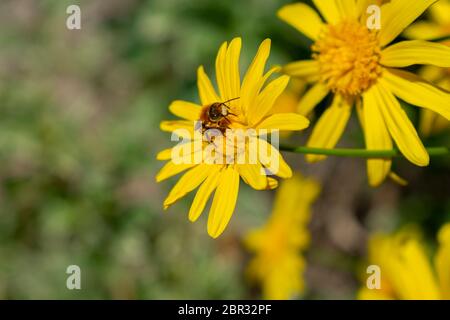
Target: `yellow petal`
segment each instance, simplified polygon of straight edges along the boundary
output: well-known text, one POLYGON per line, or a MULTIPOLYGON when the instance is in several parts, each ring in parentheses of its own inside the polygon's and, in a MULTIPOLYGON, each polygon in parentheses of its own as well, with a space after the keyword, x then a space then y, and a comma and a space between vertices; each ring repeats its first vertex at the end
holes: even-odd
POLYGON ((441 88, 442 88, 448 92, 450 92, 450 77, 447 77, 443 79, 436 84, 441 88))
MULTIPOLYGON (((337 95, 336 95, 331 106, 326 109, 315 126, 307 144, 308 147, 327 148, 333 148, 336 144, 341 136, 345 128, 351 113, 351 105, 344 99, 337 95)), ((310 162, 320 161, 326 158, 326 156, 308 154, 305 159, 310 162)))
POLYGON ((292 130, 303 130, 309 126, 309 120, 303 116, 295 113, 277 113, 279 114, 274 114, 266 118, 260 123, 255 127, 258 129, 268 129, 287 130, 291 131, 292 130))
POLYGON ((307 116, 314 108, 317 105, 326 97, 329 92, 328 87, 320 82, 316 83, 311 89, 309 89, 306 93, 300 100, 297 107, 297 112, 302 115, 307 116))
POLYGON ((438 86, 445 89, 450 89, 450 86, 447 88, 441 84, 441 78, 445 76, 446 69, 441 68, 434 66, 428 66, 430 65, 422 67, 418 75, 427 81, 434 83, 438 86))
POLYGON ((355 0, 334 0, 335 3, 337 8, 340 13, 340 16, 345 18, 348 19, 356 19, 357 17, 357 8, 355 0))
POLYGON ((441 131, 447 128, 450 124, 446 119, 434 112, 429 110, 424 109, 421 110, 419 126, 419 131, 423 137, 427 137, 433 134, 439 133, 441 131))
POLYGON ((426 166, 429 162, 429 156, 411 122, 404 111, 401 107, 398 101, 390 91, 380 83, 373 86, 373 95, 377 102, 377 105, 381 111, 383 118, 390 133, 397 145, 399 149, 406 158, 413 163, 419 166, 426 166))
POLYGON ((246 114, 249 107, 254 104, 254 102, 263 84, 261 80, 263 76, 266 63, 270 53, 271 41, 270 39, 265 39, 261 44, 258 49, 257 53, 249 67, 247 71, 243 80, 241 91, 241 101, 244 114, 246 114))
POLYGON ((176 120, 172 121, 162 121, 160 124, 160 128, 162 131, 171 132, 175 132, 178 136, 190 139, 193 139, 195 130, 194 123, 193 121, 181 120, 176 120))
MULTIPOLYGON (((270 111, 269 114, 296 112, 296 108, 299 101, 299 98, 303 91, 303 87, 299 86, 294 90, 291 84, 280 96, 276 101, 273 107, 270 111)), ((302 80, 298 80, 299 82, 302 80)))
POLYGON ((325 0, 313 0, 314 5, 316 6, 327 22, 332 23, 330 24, 335 24, 341 20, 341 17, 335 1, 325 0))
POLYGON ((266 189, 267 185, 267 177, 264 173, 263 166, 259 163, 255 164, 247 164, 237 165, 236 167, 238 171, 244 182, 248 184, 253 188, 257 190, 261 190, 266 189))
POLYGON ((420 21, 413 24, 405 30, 404 34, 406 38, 421 40, 431 40, 444 37, 449 33, 445 28, 433 22, 424 21, 420 21))
POLYGON ((438 234, 439 246, 435 259, 435 264, 438 277, 440 284, 443 299, 450 300, 450 222, 442 226, 438 234))
POLYGON ((206 74, 204 70, 203 66, 200 66, 197 71, 197 84, 202 105, 204 106, 217 102, 221 101, 216 92, 209 78, 206 74))
POLYGON ((167 148, 169 149, 165 149, 157 153, 156 158, 158 160, 170 160, 171 158, 172 148, 167 148))
MULTIPOLYGON (((444 1, 439 1, 434 4, 434 5, 430 7, 430 13, 434 21, 443 26, 449 26, 450 24, 450 14, 449 16, 450 8, 450 1, 446 0, 445 1, 443 0, 444 1)), ((449 32, 447 29, 447 34, 448 36, 449 32)))
POLYGON ((381 83, 398 97, 410 104, 431 110, 441 115, 448 120, 450 120, 450 94, 428 83, 419 77, 409 72, 398 70, 391 69, 383 71, 383 76, 378 80, 381 83))
POLYGON ((268 182, 267 189, 272 190, 277 188, 278 186, 278 181, 276 179, 268 177, 267 180, 268 182))
MULTIPOLYGON (((241 86, 240 82, 239 61, 242 42, 241 38, 233 38, 228 48, 225 63, 226 79, 226 83, 229 95, 225 96, 225 101, 236 98, 240 98, 240 90, 241 86)), ((233 101, 229 103, 234 103, 233 101)))
POLYGON ((216 188, 219 182, 220 172, 219 166, 214 166, 214 167, 206 179, 201 185, 198 190, 189 211, 189 220, 193 222, 197 220, 203 211, 212 193, 216 188))
POLYGON ((427 299, 440 299, 439 290, 431 266, 423 248, 416 239, 410 239, 398 238, 396 242, 391 244, 394 250, 391 254, 389 265, 391 273, 391 279, 396 292, 400 299, 416 299, 420 300, 427 299))
MULTIPOLYGON (((246 116, 247 121, 253 117, 254 113, 254 112, 258 112, 257 109, 256 100, 259 94, 261 89, 264 85, 269 77, 273 74, 273 73, 281 71, 279 67, 273 67, 266 73, 260 78, 259 83, 253 88, 258 89, 255 91, 256 95, 251 97, 251 101, 250 99, 250 95, 247 95, 242 91, 241 95, 243 95, 247 97, 247 102, 248 101, 246 105, 243 109, 246 116)), ((281 94, 270 111, 272 112, 275 107, 276 102, 277 102, 281 99, 278 99, 282 96, 281 94)))
POLYGON ((259 122, 263 117, 265 117, 272 108, 275 102, 278 98, 283 92, 287 86, 289 81, 289 76, 284 75, 270 82, 257 97, 256 102, 253 107, 250 107, 248 111, 248 119, 250 126, 252 126, 259 122))
POLYGON ((381 25, 382 27, 380 31, 380 45, 384 46, 392 41, 407 27, 415 20, 431 5, 438 0, 422 0, 418 1, 404 0, 397 0, 395 1, 391 1, 381 7, 381 25))
POLYGON ((225 97, 227 93, 226 78, 225 62, 227 54, 228 43, 224 42, 219 49, 216 59, 215 63, 216 79, 218 87, 219 94, 222 102, 227 100, 225 97))
POLYGON ((227 169, 223 170, 220 178, 220 182, 215 193, 208 219, 207 228, 208 233, 211 237, 216 238, 224 231, 234 211, 237 199, 239 187, 239 175, 233 167, 228 167, 227 169))
POLYGON ((292 171, 288 164, 287 164, 279 151, 274 146, 263 139, 258 139, 258 155, 261 162, 269 172, 269 173, 273 174, 282 178, 288 178, 292 177, 292 171), (275 163, 275 161, 279 163, 275 163))
POLYGON ((367 10, 369 6, 374 5, 381 6, 381 5, 384 0, 356 0, 356 8, 357 16, 360 18, 360 22, 364 24, 366 23, 368 16, 367 10))
POLYGON ((222 101, 225 101, 239 97, 240 88, 239 65, 239 59, 241 47, 241 38, 234 38, 231 42, 229 46, 227 46, 227 42, 223 43, 219 50, 216 60, 216 76, 220 94, 222 101))
POLYGON ((202 162, 203 150, 203 141, 199 140, 195 140, 193 141, 182 141, 172 148, 164 151, 166 153, 162 156, 169 157, 175 164, 188 163, 194 163, 198 164, 202 162))
MULTIPOLYGON (((388 150, 393 148, 392 141, 383 119, 378 104, 377 106, 378 100, 374 95, 373 88, 372 88, 363 95, 364 106, 363 107, 364 132, 366 144, 366 148, 369 150, 388 150)), ((392 163, 391 159, 369 159, 367 162, 367 169, 369 184, 372 186, 378 186, 383 182, 390 171, 391 163, 392 163)))
POLYGON ((173 101, 169 107, 169 110, 175 115, 181 118, 193 121, 198 120, 200 117, 201 108, 199 105, 185 101, 177 100, 173 101))
POLYGON ((401 186, 404 186, 408 185, 408 181, 401 177, 397 174, 393 172, 390 172, 389 174, 389 178, 396 183, 401 186))
POLYGON ((204 164, 200 164, 195 167, 184 174, 174 186, 165 200, 163 204, 165 209, 171 205, 191 191, 198 187, 208 176, 216 166, 212 165, 204 164))
POLYGON ((324 25, 320 17, 314 9, 307 5, 302 3, 293 3, 295 4, 284 5, 277 13, 278 17, 286 22, 301 32, 308 37, 314 40, 317 40, 319 36, 321 30, 324 25))
POLYGON ((436 118, 439 116, 435 113, 429 110, 422 110, 421 115, 420 113, 419 132, 425 137, 426 137, 430 136, 433 130, 433 126, 436 118))
POLYGON ((285 74, 296 77, 309 78, 318 76, 320 71, 319 64, 316 60, 300 60, 302 61, 298 61, 290 63, 284 66, 282 70, 285 74))
POLYGON ((381 64, 390 67, 404 67, 416 64, 434 65, 440 67, 450 67, 450 47, 442 44, 419 40, 414 40, 410 41, 403 41, 390 46, 382 51, 381 64))
POLYGON ((184 164, 186 163, 179 164, 175 164, 171 161, 169 161, 162 167, 156 176, 156 182, 160 182, 171 177, 180 173, 194 166, 196 165, 194 163, 190 164, 184 164))

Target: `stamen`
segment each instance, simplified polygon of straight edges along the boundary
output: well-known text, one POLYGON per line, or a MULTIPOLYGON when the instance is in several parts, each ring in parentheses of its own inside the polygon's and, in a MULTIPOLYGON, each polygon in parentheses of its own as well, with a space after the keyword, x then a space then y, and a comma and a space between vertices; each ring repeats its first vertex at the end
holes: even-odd
POLYGON ((319 62, 320 66, 321 80, 334 92, 349 97, 360 94, 371 86, 381 74, 382 69, 379 63, 381 50, 376 31, 367 29, 367 27, 355 21, 344 21, 336 25, 329 25, 322 32, 317 41, 313 44, 312 49, 313 53, 312 57, 319 62))

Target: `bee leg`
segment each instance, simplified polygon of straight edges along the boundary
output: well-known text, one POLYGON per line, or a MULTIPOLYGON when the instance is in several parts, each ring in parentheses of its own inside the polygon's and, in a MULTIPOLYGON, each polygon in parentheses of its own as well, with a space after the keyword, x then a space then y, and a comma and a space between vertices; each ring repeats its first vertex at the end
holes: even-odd
POLYGON ((222 117, 230 124, 231 124, 231 121, 226 117, 222 117))

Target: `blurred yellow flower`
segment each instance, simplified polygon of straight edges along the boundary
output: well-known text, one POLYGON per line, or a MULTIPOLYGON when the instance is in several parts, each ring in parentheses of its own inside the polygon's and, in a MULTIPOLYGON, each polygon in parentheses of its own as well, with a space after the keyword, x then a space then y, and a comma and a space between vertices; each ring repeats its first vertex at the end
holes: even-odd
POLYGON ((429 21, 420 21, 415 23, 405 30, 405 36, 409 38, 415 39, 426 40, 431 40, 439 38, 446 37, 450 35, 450 0, 440 0, 431 6, 429 12, 429 21))
MULTIPOLYGON (((422 109, 420 115, 419 130, 422 135, 426 137, 432 135, 436 134, 441 132, 449 127, 449 122, 445 118, 434 112, 426 109, 422 109)), ((424 66, 418 73, 425 79, 450 92, 450 68, 445 69, 432 66, 424 66)), ((450 42, 446 44, 450 46, 450 42)))
POLYGON ((438 235, 438 247, 437 252, 434 258, 434 268, 430 262, 419 235, 411 230, 404 230, 392 235, 376 234, 370 239, 368 251, 369 263, 374 264, 379 266, 381 271, 381 289, 370 289, 364 286, 358 291, 358 299, 415 299, 419 300, 430 299, 450 299, 450 222, 441 228, 438 235))
POLYGON ((308 246, 310 237, 307 227, 311 215, 310 208, 320 192, 319 184, 315 180, 303 178, 298 172, 293 178, 285 181, 281 185, 276 195, 272 214, 267 223, 261 228, 250 232, 245 239, 245 244, 249 251, 253 252, 255 255, 250 262, 247 271, 249 278, 254 281, 260 283, 264 299, 288 299, 303 293, 305 287, 303 277, 305 262, 301 252, 308 246))
MULTIPOLYGON (((419 21, 410 26, 404 33, 406 37, 418 39, 429 40, 450 36, 450 0, 440 0, 430 7, 429 14, 429 21, 419 21)), ((423 136, 427 136, 441 132, 449 126, 449 122, 444 118, 429 110, 422 109, 420 118, 419 129, 423 136)), ((418 73, 425 79, 450 92, 450 68, 445 69, 432 66, 426 66, 418 73)), ((441 42, 450 47, 450 41, 441 42)))
MULTIPOLYGON (((198 87, 201 105, 185 101, 174 101, 169 107, 169 111, 184 120, 163 121, 160 126, 163 131, 178 132, 180 128, 189 133, 189 138, 195 137, 187 142, 188 149, 187 156, 195 158, 198 153, 207 154, 218 140, 206 141, 202 134, 196 139, 194 121, 200 121, 204 110, 215 103, 222 104, 227 101, 227 128, 232 129, 302 130, 308 126, 310 122, 304 117, 295 113, 268 114, 276 100, 287 86, 290 77, 283 75, 266 84, 267 80, 278 68, 273 68, 266 73, 264 72, 271 45, 270 38, 263 41, 241 84, 239 65, 241 38, 235 38, 230 43, 224 42, 218 52, 215 64, 218 93, 214 88, 202 65, 198 69, 198 87), (196 148, 200 142, 200 148, 196 148)), ((201 215, 211 195, 215 191, 208 219, 207 228, 209 236, 216 238, 224 231, 233 213, 237 199, 240 178, 255 189, 259 190, 277 187, 277 181, 264 173, 268 165, 258 160, 256 163, 229 163, 225 161, 218 163, 207 157, 201 157, 201 162, 176 163, 172 157, 172 149, 165 149, 157 155, 157 160, 169 160, 156 176, 156 181, 159 182, 188 170, 180 179, 163 202, 165 209, 199 186, 189 212, 189 219, 194 222, 201 215)), ((290 178, 293 173, 277 149, 265 140, 258 136, 257 143, 266 147, 277 162, 279 170, 272 173, 282 178, 290 178)), ((246 155, 251 151, 248 142, 242 152, 246 155)), ((227 131, 223 133, 226 145, 227 131)))
MULTIPOLYGON (((313 40, 312 59, 294 62, 286 65, 283 69, 286 74, 306 79, 313 84, 300 102, 301 108, 307 111, 311 110, 330 92, 335 96, 332 103, 319 119, 307 143, 308 147, 333 148, 343 133, 351 114, 352 106, 356 106, 365 137, 366 147, 371 150, 392 149, 394 140, 398 148, 407 159, 418 166, 426 166, 429 162, 429 156, 411 122, 396 97, 409 103, 436 112, 450 120, 450 94, 435 87, 412 73, 397 69, 416 64, 434 65, 440 67, 450 67, 450 48, 444 45, 420 40, 404 41, 388 46, 399 34, 437 0, 412 1, 408 0, 392 0, 381 5, 381 28, 370 30, 367 26, 368 17, 366 10, 369 4, 381 2, 368 0, 312 0, 325 19, 325 23, 316 11, 306 4, 298 3, 284 6, 278 12, 279 17, 313 40)), ((390 172, 392 159, 368 159, 368 179, 371 186, 378 186, 390 172)), ((307 155, 307 160, 311 162, 325 159, 323 155, 307 155)))

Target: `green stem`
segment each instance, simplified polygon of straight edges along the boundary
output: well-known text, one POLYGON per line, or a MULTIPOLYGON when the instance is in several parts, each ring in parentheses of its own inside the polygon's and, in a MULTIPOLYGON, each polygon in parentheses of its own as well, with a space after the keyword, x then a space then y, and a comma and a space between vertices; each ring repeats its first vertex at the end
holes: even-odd
MULTIPOLYGON (((305 154, 327 155, 330 156, 353 157, 370 158, 385 158, 400 157, 404 156, 399 151, 395 149, 389 150, 377 150, 355 149, 342 148, 330 149, 319 148, 305 147, 302 146, 298 147, 289 146, 285 145, 281 145, 279 150, 305 154)), ((445 147, 431 147, 426 149, 430 156, 444 156, 450 154, 449 148, 445 147)))

